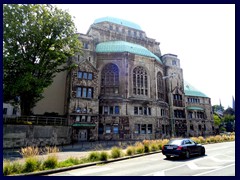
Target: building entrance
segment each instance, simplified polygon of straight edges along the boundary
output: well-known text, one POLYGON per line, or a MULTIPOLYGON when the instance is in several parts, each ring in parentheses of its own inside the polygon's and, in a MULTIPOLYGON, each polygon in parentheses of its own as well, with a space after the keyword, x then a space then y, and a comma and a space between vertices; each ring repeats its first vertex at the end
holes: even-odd
POLYGON ((78 135, 78 140, 79 142, 83 141, 87 141, 87 130, 85 129, 81 130, 79 130, 78 135))

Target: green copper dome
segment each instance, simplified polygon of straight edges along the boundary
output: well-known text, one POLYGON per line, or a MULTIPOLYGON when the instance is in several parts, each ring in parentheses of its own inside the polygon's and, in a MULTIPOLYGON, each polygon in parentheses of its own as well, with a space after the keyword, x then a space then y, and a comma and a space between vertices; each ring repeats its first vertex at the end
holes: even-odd
POLYGON ((96 52, 99 53, 108 53, 123 52, 127 52, 139 55, 148 57, 152 57, 154 58, 162 64, 162 63, 161 59, 144 47, 140 45, 127 42, 123 41, 107 41, 109 42, 105 42, 99 43, 96 47, 96 52))
POLYGON ((185 81, 184 82, 184 91, 186 96, 193 96, 204 97, 208 97, 206 95, 195 88, 191 85, 185 81))
POLYGON ((93 24, 104 22, 107 21, 105 22, 109 22, 125 26, 135 29, 140 30, 142 30, 140 26, 139 25, 129 21, 116 18, 112 17, 101 17, 103 18, 96 19, 93 24))

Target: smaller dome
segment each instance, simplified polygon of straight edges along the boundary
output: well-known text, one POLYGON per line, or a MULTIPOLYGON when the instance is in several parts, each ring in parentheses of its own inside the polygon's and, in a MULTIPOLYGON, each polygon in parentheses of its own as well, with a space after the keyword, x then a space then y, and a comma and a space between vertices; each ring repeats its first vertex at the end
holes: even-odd
POLYGON ((154 54, 150 51, 144 47, 140 45, 131 43, 124 41, 107 41, 109 42, 104 42, 97 44, 96 48, 96 52, 99 53, 106 53, 123 52, 128 52, 130 53, 139 55, 149 57, 155 58, 156 60, 162 64, 162 63, 161 59, 154 54))
POLYGON ((188 83, 189 82, 184 81, 184 92, 186 96, 193 96, 204 97, 208 97, 206 95, 198 90, 188 83))
POLYGON ((107 21, 105 22, 109 22, 121 25, 135 29, 140 30, 142 30, 140 26, 138 24, 125 20, 112 17, 101 17, 103 18, 99 18, 95 20, 93 24, 104 22, 107 21))

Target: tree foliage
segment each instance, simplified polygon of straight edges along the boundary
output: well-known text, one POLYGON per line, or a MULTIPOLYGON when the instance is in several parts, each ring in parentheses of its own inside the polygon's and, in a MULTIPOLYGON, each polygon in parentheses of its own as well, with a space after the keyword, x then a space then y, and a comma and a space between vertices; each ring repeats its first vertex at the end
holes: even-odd
POLYGON ((218 115, 214 114, 213 117, 214 121, 214 125, 219 126, 221 124, 221 120, 218 115))
POLYGON ((224 111, 224 107, 219 105, 213 105, 212 107, 214 112, 221 111, 223 112, 224 111))
POLYGON ((235 115, 235 112, 233 108, 229 107, 222 113, 225 115, 235 115))
POLYGON ((59 9, 51 5, 35 4, 25 4, 21 5, 17 4, 7 4, 3 6, 3 64, 4 70, 3 74, 4 92, 4 102, 8 101, 17 97, 20 97, 21 112, 25 115, 30 115, 31 110, 42 97, 43 90, 51 84, 56 74, 69 68, 69 57, 73 56, 76 52, 80 52, 81 44, 76 33, 76 29, 71 16, 68 12, 59 9))
POLYGON ((223 122, 233 122, 235 119, 235 115, 225 114, 223 117, 223 122))

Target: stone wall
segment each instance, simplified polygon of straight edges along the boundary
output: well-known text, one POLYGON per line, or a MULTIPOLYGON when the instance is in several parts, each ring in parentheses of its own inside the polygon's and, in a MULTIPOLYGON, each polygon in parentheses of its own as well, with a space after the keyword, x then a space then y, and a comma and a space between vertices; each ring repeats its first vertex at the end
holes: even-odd
POLYGON ((67 126, 50 126, 28 125, 10 125, 8 124, 3 126, 3 148, 12 148, 28 146, 38 146, 55 145, 70 144, 71 142, 71 131, 72 131, 71 127, 67 126))

